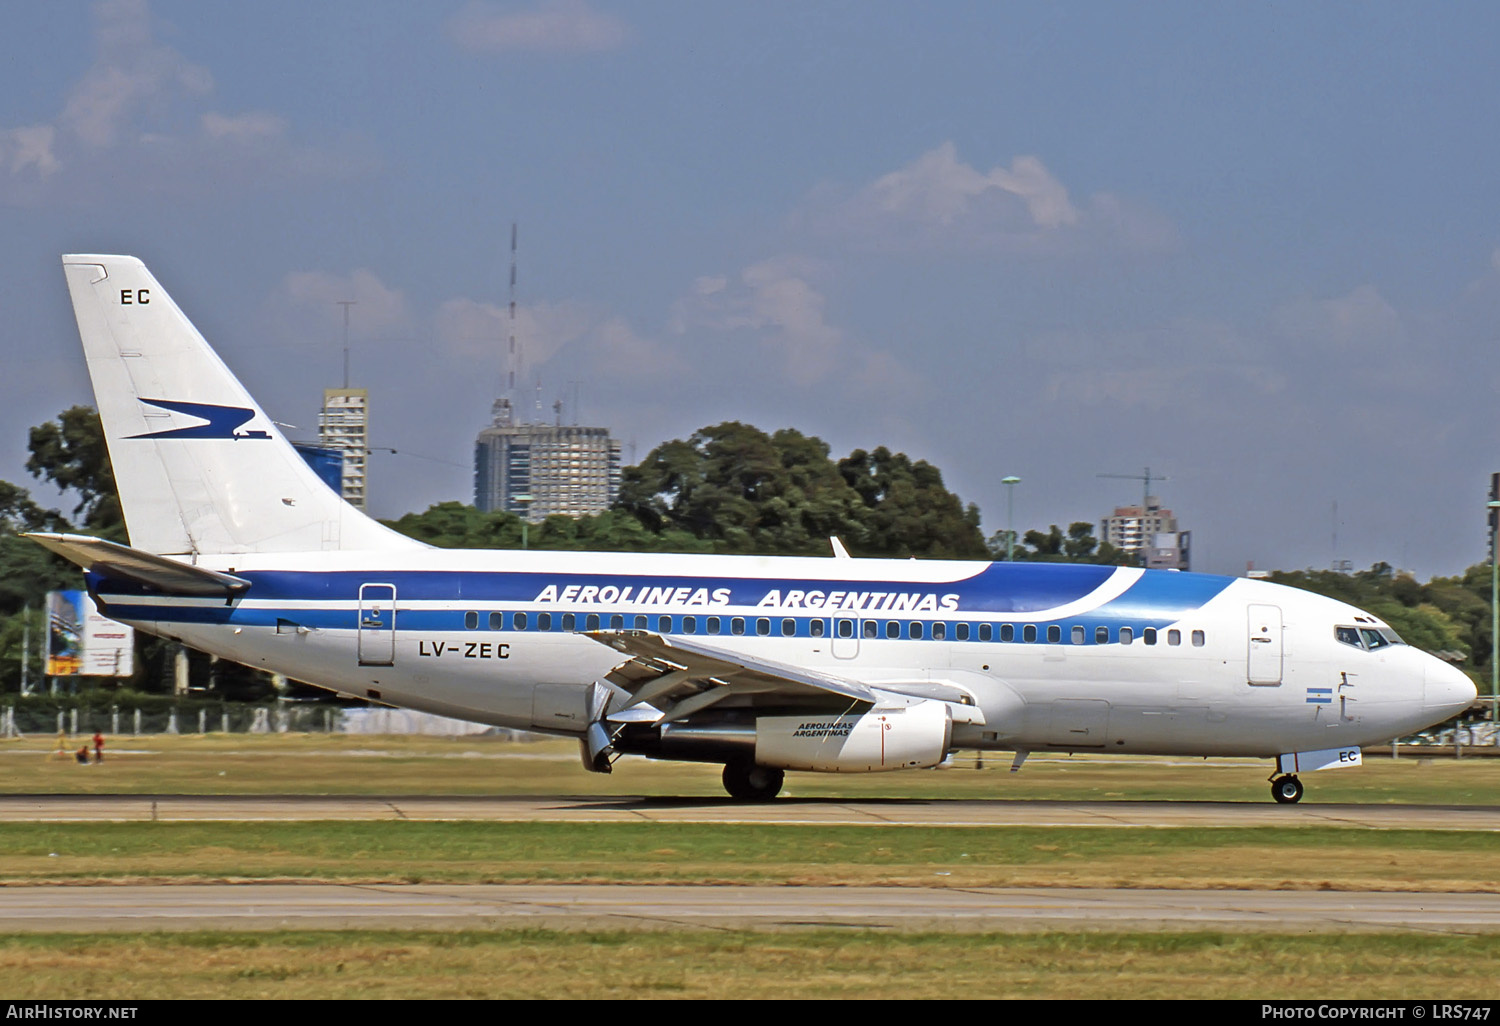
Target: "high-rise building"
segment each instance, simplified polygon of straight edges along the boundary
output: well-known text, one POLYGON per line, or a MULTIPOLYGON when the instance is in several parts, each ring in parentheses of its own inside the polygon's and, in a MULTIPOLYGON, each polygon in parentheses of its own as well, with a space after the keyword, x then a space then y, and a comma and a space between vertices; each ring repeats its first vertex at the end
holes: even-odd
POLYGON ((620 484, 620 443, 611 438, 607 428, 514 423, 510 403, 502 398, 495 405, 494 424, 478 433, 475 451, 475 504, 481 511, 507 511, 536 523, 553 514, 576 516, 603 513, 617 498, 620 484))
POLYGON ((1113 515, 1101 521, 1101 540, 1135 556, 1142 564, 1152 568, 1189 569, 1191 532, 1179 532, 1173 511, 1160 506, 1159 497, 1147 496, 1144 506, 1117 507, 1113 515))
POLYGON ((319 417, 320 444, 326 448, 339 450, 343 453, 342 497, 358 509, 365 510, 367 498, 367 459, 369 451, 369 406, 367 389, 344 387, 325 389, 323 405, 319 417))

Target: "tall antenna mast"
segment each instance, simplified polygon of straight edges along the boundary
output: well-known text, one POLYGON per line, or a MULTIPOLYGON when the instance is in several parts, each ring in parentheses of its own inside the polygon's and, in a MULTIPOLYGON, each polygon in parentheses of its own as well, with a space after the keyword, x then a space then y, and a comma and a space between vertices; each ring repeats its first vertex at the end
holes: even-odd
POLYGON ((347 390, 350 386, 350 346, 349 342, 350 306, 355 305, 357 301, 337 301, 343 308, 343 387, 347 390))
POLYGON ((513 221, 511 227, 509 283, 509 359, 508 392, 513 393, 515 388, 516 371, 518 360, 517 352, 516 321, 517 304, 516 299, 517 277, 518 223, 513 221))

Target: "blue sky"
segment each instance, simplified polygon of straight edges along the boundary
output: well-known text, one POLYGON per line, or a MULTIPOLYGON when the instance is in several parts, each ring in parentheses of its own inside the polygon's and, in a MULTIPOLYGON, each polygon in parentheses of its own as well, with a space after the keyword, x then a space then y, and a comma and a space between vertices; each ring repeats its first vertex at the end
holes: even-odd
POLYGON ((520 221, 520 337, 545 407, 578 394, 581 421, 607 425, 637 453, 726 418, 819 434, 838 454, 883 444, 938 464, 951 488, 984 510, 986 532, 1005 527, 1002 476, 1017 474, 1017 526, 1099 519, 1140 491, 1099 473, 1164 473, 1160 494, 1194 535, 1197 568, 1220 571, 1387 561, 1431 577, 1483 559, 1486 475, 1500 468, 1500 194, 1496 191, 1500 10, 1491 4, 915 3, 445 2, 0 2, 0 304, 0 477, 25 484, 25 429, 90 396, 57 256, 67 251, 138 254, 276 419, 313 435, 322 387, 340 382, 341 300, 352 300, 353 382, 371 388, 376 446, 370 493, 382 517, 471 496, 470 448, 504 379, 509 222, 520 221))

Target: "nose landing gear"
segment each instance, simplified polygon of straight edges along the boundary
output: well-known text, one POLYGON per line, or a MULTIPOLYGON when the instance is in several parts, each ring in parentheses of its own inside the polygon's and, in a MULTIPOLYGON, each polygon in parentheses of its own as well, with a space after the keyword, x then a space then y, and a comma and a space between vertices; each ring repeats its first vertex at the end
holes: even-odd
POLYGON ((1271 792, 1275 802, 1283 804, 1291 804, 1299 802, 1305 789, 1296 775, 1281 775, 1273 778, 1271 782, 1271 792))

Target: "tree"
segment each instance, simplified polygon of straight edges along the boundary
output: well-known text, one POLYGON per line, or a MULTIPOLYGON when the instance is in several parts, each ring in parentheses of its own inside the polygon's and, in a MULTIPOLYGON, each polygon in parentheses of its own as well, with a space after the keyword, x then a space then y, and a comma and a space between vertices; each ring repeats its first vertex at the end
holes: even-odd
POLYGON ((62 412, 56 420, 31 428, 28 447, 30 455, 25 467, 33 476, 50 482, 60 489, 75 493, 80 499, 72 512, 75 517, 82 515, 81 525, 92 533, 120 541, 125 539, 123 518, 107 446, 99 414, 92 407, 74 406, 62 412))
MULTIPOLYGON (((1089 522, 1079 521, 1070 523, 1066 534, 1054 523, 1047 532, 1035 530, 1027 531, 1020 546, 1015 549, 1015 558, 1019 561, 1070 562, 1116 565, 1133 565, 1136 561, 1132 554, 1107 542, 1099 542, 1093 534, 1093 525, 1089 522)), ((989 548, 995 559, 1003 558, 1005 553, 1005 532, 1001 531, 990 537, 989 548)))
POLYGON ((912 462, 904 453, 892 453, 882 446, 869 453, 858 449, 839 463, 839 472, 861 498, 866 508, 866 550, 871 554, 891 556, 927 556, 936 558, 981 559, 988 555, 979 525, 980 515, 976 505, 964 505, 958 497, 944 487, 940 470, 925 461, 912 462))
POLYGON ((674 530, 711 542, 716 551, 779 554, 828 554, 828 538, 838 535, 856 555, 979 558, 985 553, 977 508, 967 506, 944 488, 938 468, 879 447, 873 453, 859 450, 835 464, 824 441, 789 428, 770 434, 738 422, 727 422, 657 446, 638 466, 625 470, 617 510, 635 517, 649 532, 674 530))

